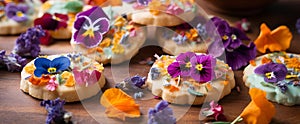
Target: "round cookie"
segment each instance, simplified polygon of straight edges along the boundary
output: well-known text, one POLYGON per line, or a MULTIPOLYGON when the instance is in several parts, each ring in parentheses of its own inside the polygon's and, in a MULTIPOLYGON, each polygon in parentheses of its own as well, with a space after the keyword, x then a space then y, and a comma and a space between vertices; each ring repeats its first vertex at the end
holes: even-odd
POLYGON ((0 31, 0 35, 14 35, 19 34, 24 32, 33 25, 33 21, 37 16, 38 7, 41 3, 40 0, 25 0, 22 2, 13 2, 0 1, 0 26, 1 30, 0 31))
POLYGON ((162 97, 162 99, 175 104, 184 104, 199 105, 205 102, 213 100, 217 101, 230 93, 232 88, 235 86, 234 74, 230 67, 222 61, 214 59, 212 56, 204 54, 195 54, 191 52, 181 53, 178 57, 172 56, 164 55, 158 58, 151 68, 146 82, 153 95, 157 96, 162 97))
POLYGON ((56 39, 70 39, 72 35, 72 27, 75 19, 75 15, 79 12, 81 12, 83 8, 83 2, 79 0, 60 0, 62 1, 54 0, 49 0, 44 3, 43 3, 41 8, 39 12, 39 18, 35 20, 35 25, 40 25, 44 28, 43 29, 47 30, 52 37, 56 39))
POLYGON ((62 55, 54 55, 42 57, 37 58, 27 64, 23 69, 21 73, 20 89, 24 92, 35 98, 39 99, 48 100, 53 100, 59 97, 67 102, 73 102, 82 100, 93 96, 97 94, 105 84, 105 78, 103 74, 104 69, 102 65, 96 62, 94 62, 90 59, 80 54, 66 54, 62 55))
POLYGON ((113 11, 107 12, 105 13, 102 8, 98 7, 93 7, 86 11, 82 12, 78 14, 76 19, 75 24, 73 31, 73 36, 71 40, 71 45, 75 51, 80 52, 89 57, 94 59, 99 62, 106 64, 106 63, 117 64, 130 59, 132 57, 137 53, 139 49, 144 43, 146 39, 146 30, 135 25, 129 22, 126 17, 120 16, 115 17, 108 13, 112 13, 113 11), (101 25, 101 29, 97 30, 85 28, 84 25, 90 25, 88 21, 82 21, 84 20, 90 20, 90 23, 95 23, 98 19, 99 23, 95 24, 94 27, 97 27, 97 24, 101 25), (94 32, 88 32, 92 30, 94 32))
POLYGON ((300 76, 300 62, 299 55, 297 54, 285 53, 281 52, 279 53, 270 53, 256 58, 255 60, 251 61, 251 64, 247 66, 244 70, 244 74, 243 78, 245 85, 251 88, 258 88, 266 92, 266 96, 268 100, 279 103, 284 105, 289 106, 300 104, 300 76))
POLYGON ((195 16, 196 15, 195 10, 196 3, 186 1, 184 2, 172 0, 170 1, 153 0, 151 1, 138 1, 134 3, 133 2, 133 7, 135 10, 131 15, 132 21, 139 24, 143 25, 164 26, 170 27, 173 26, 177 26, 186 22, 188 22, 192 20, 195 16))

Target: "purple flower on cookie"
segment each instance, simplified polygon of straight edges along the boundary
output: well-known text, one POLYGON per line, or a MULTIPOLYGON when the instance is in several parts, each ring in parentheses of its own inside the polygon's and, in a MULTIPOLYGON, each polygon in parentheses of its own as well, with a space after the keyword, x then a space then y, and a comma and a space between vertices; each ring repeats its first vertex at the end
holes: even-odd
POLYGON ((198 55, 190 59, 192 67, 191 72, 190 74, 192 78, 201 83, 211 81, 214 75, 214 68, 216 64, 216 59, 209 55, 198 55))
POLYGON ((50 13, 45 13, 43 16, 34 20, 34 25, 41 25, 43 29, 48 30, 56 30, 60 28, 67 28, 68 25, 67 22, 69 18, 68 19, 68 15, 56 13, 54 15, 48 14, 50 13))
POLYGON ((169 107, 167 106, 169 105, 167 101, 166 101, 163 100, 159 102, 155 107, 156 108, 150 108, 148 112, 148 124, 175 124, 176 122, 176 118, 173 117, 173 110, 169 107))
POLYGON ((284 64, 280 64, 272 62, 269 63, 261 65, 254 70, 255 73, 259 75, 262 75, 263 76, 265 81, 268 82, 272 83, 276 83, 285 79, 286 77, 287 71, 288 73, 286 66, 284 64))
POLYGON ((28 20, 28 18, 26 14, 28 10, 29 9, 27 5, 23 4, 16 4, 12 2, 10 3, 8 3, 5 8, 5 11, 6 15, 8 18, 13 20, 17 22, 23 22, 28 20))
POLYGON ((183 53, 179 54, 177 58, 176 57, 176 62, 175 62, 168 66, 168 69, 167 69, 169 73, 173 78, 179 76, 179 75, 182 76, 189 76, 190 74, 190 72, 192 65, 190 61, 192 57, 196 56, 196 54, 192 52, 185 52, 187 53, 183 53))
POLYGON ((103 8, 97 7, 92 7, 92 8, 86 11, 81 12, 76 15, 76 20, 74 24, 74 27, 76 30, 73 36, 74 42, 78 44, 81 44, 87 47, 88 48, 90 48, 98 46, 101 42, 103 38, 103 35, 109 31, 110 25, 109 20, 107 16, 102 9, 103 8))

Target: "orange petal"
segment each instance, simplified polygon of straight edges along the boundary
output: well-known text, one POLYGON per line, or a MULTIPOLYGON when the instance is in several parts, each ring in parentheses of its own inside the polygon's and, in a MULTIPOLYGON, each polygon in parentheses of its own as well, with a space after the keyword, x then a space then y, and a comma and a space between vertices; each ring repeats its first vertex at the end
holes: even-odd
POLYGON ((111 5, 112 6, 118 6, 122 5, 122 1, 120 0, 91 0, 93 5, 97 5, 103 7, 111 5))
POLYGON ((272 118, 275 114, 275 108, 273 104, 266 99, 266 94, 265 92, 261 90, 256 88, 252 88, 249 92, 250 95, 252 100, 251 101, 248 105, 243 111, 240 115, 247 124, 269 124, 272 118))
MULTIPOLYGON (((272 31, 272 33, 271 34, 273 38, 277 40, 281 47, 281 50, 279 51, 284 51, 288 49, 290 47, 290 43, 292 39, 292 34, 289 29, 289 28, 285 26, 281 26, 272 31)), ((270 50, 273 52, 271 49, 270 50)))

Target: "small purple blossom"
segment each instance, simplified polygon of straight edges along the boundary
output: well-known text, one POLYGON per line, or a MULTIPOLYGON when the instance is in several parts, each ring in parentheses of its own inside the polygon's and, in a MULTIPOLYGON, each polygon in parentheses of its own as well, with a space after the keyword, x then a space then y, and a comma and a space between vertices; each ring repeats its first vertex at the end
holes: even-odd
POLYGON ((126 79, 122 82, 117 84, 116 85, 115 87, 125 90, 139 90, 143 88, 141 87, 145 84, 146 78, 147 77, 142 77, 138 75, 136 75, 134 76, 126 79))
POLYGON ((216 59, 209 55, 198 55, 196 56, 192 57, 190 61, 192 65, 191 74, 190 72, 191 77, 197 81, 201 82, 199 83, 207 82, 212 80, 215 74, 214 73, 214 68, 216 64, 216 59))
POLYGON ((176 44, 181 45, 183 44, 188 40, 186 36, 181 35, 177 35, 173 37, 172 38, 172 39, 176 44))
POLYGON ((40 51, 40 45, 39 47, 40 41, 39 39, 44 36, 45 36, 45 32, 42 28, 41 26, 36 26, 31 28, 30 28, 24 33, 20 35, 16 41, 15 47, 14 48, 13 53, 17 54, 21 56, 25 56, 29 55, 33 57, 37 57, 40 51))
POLYGON ((159 78, 161 72, 159 72, 161 71, 157 68, 154 67, 150 69, 151 80, 155 80, 159 78))
POLYGON ((287 85, 288 83, 284 81, 279 81, 276 83, 276 87, 277 85, 280 89, 282 93, 285 93, 288 89, 287 85))
POLYGON ((147 6, 151 0, 137 0, 137 3, 144 6, 147 6))
POLYGON ((46 120, 46 124, 57 123, 64 123, 64 115, 68 112, 66 111, 65 110, 63 106, 65 103, 65 101, 61 100, 58 98, 54 100, 45 100, 40 103, 40 105, 46 109, 48 113, 47 116, 46 120))
POLYGON ((7 17, 17 22, 23 22, 28 20, 28 18, 26 14, 28 10, 29 9, 27 5, 23 4, 16 4, 12 2, 10 3, 8 3, 5 8, 5 12, 7 17))
POLYGON ((74 40, 75 43, 82 44, 88 48, 90 48, 98 46, 101 42, 105 33, 107 33, 110 27, 109 20, 107 16, 103 10, 99 7, 94 7, 90 9, 89 10, 78 13, 75 20, 74 27, 76 30, 73 36, 74 40))
POLYGON ((210 104, 210 108, 205 108, 201 111, 203 115, 209 117, 209 116, 213 116, 216 121, 227 121, 227 120, 224 114, 223 113, 223 108, 222 106, 218 104, 213 101, 211 101, 210 104))
POLYGON ((159 102, 155 107, 156 108, 150 108, 148 112, 148 124, 175 124, 176 122, 176 118, 173 117, 173 110, 169 107, 168 106, 168 102, 167 102, 163 100, 159 102))
POLYGON ((2 50, 0 52, 0 65, 2 65, 7 66, 5 67, 9 70, 8 71, 12 72, 17 71, 21 71, 24 66, 26 65, 27 61, 25 58, 23 58, 20 56, 16 54, 10 53, 12 54, 6 55, 5 56, 5 52, 6 51, 2 50))
POLYGON ((300 18, 299 18, 296 23, 296 28, 299 34, 300 34, 300 18))
POLYGON ((286 66, 284 64, 280 64, 271 62, 271 63, 264 64, 258 67, 254 70, 255 73, 263 76, 265 81, 268 82, 272 83, 276 83, 285 79, 286 77, 287 71, 288 73, 286 66))

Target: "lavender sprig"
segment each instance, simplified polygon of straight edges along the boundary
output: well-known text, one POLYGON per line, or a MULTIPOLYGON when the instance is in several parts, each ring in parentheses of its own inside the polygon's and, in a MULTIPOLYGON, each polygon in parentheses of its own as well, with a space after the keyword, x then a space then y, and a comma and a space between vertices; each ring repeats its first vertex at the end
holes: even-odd
POLYGON ((5 55, 6 51, 5 50, 1 50, 0 53, 0 66, 2 65, 6 67, 8 70, 8 71, 12 72, 17 71, 21 71, 23 67, 27 64, 27 60, 16 54, 12 53, 8 55, 5 55))

